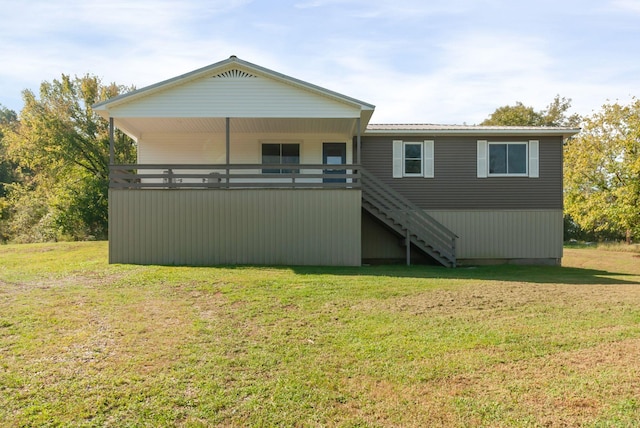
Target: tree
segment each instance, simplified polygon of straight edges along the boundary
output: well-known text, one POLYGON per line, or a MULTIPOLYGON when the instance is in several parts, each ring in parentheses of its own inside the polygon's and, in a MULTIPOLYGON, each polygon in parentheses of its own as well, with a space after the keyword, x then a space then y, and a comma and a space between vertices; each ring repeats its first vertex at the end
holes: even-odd
POLYGON ((6 221, 9 211, 9 206, 6 200, 7 192, 12 183, 18 181, 17 165, 8 158, 6 152, 6 144, 4 140, 4 135, 9 131, 14 129, 18 122, 17 115, 13 110, 9 110, 0 104, 0 242, 5 242, 9 235, 6 225, 6 221))
POLYGON ((10 130, 14 129, 18 122, 17 115, 13 110, 9 110, 0 104, 0 198, 6 197, 6 185, 16 180, 16 176, 15 171, 16 165, 7 158, 6 151, 6 146, 3 140, 4 138, 4 134, 10 130))
MULTIPOLYGON (((102 85, 98 77, 87 75, 73 78, 63 74, 60 79, 40 84, 39 98, 29 90, 22 91, 25 105, 20 114, 19 124, 4 136, 7 143, 7 153, 23 172, 24 178, 22 185, 14 187, 10 196, 12 229, 13 236, 22 236, 21 241, 35 240, 51 239, 51 230, 55 231, 56 238, 84 239, 91 236, 101 238, 106 237, 108 223, 107 208, 109 145, 108 123, 93 112, 91 105, 132 89, 114 84, 102 85), (38 224, 42 224, 42 219, 46 219, 47 233, 35 233, 38 224), (29 206, 29 194, 39 203, 38 209, 29 206), (30 215, 23 215, 26 209, 33 211, 30 215)), ((115 138, 117 162, 127 163, 135 160, 135 148, 130 139, 118 131, 115 138)))
POLYGON ((568 111, 571 106, 571 100, 557 95, 552 102, 548 105, 546 109, 538 112, 533 107, 525 106, 521 101, 512 106, 503 106, 498 108, 485 120, 480 124, 488 126, 577 126, 580 122, 580 116, 576 114, 568 115, 568 111))
POLYGON ((565 147, 565 210, 582 229, 624 237, 629 244, 633 236, 640 236, 640 100, 634 99, 631 104, 624 106, 617 103, 604 105, 601 111, 584 120, 582 131, 577 137, 569 141, 565 147))

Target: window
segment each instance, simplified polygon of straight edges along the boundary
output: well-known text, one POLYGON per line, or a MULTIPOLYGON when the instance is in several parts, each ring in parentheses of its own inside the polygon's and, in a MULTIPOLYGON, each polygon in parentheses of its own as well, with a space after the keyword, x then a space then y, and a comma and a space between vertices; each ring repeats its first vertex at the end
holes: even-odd
MULTIPOLYGON (((268 165, 295 164, 300 164, 300 145, 297 143, 266 143, 262 145, 262 165, 268 165)), ((300 171, 298 169, 276 168, 263 168, 262 173, 281 173, 285 174, 290 173, 296 173, 300 171)))
POLYGON ((422 176, 422 151, 423 147, 422 143, 410 143, 406 142, 404 145, 404 163, 403 167, 404 176, 422 176))
POLYGON ((519 177, 539 178, 539 140, 533 140, 518 142, 489 142, 486 140, 477 140, 477 178, 514 176, 519 177))
POLYGON ((527 143, 489 143, 489 175, 527 175, 527 143))
POLYGON ((434 140, 426 140, 422 142, 404 142, 400 140, 393 140, 393 178, 412 177, 417 177, 434 178, 434 140))

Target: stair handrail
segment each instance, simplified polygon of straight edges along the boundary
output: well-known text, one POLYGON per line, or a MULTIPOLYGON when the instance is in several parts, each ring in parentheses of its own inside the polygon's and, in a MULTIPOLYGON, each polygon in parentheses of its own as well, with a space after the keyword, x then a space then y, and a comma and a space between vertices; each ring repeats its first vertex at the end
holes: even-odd
MULTIPOLYGON (((447 245, 451 245, 451 240, 455 240, 458 236, 444 225, 411 202, 388 185, 380 180, 364 168, 360 168, 362 183, 362 191, 372 196, 379 201, 381 199, 391 205, 384 208, 397 209, 401 214, 406 212, 410 215, 417 217, 422 218, 429 227, 426 231, 447 245), (367 182, 373 183, 373 186, 368 186, 367 182)), ((414 227, 416 222, 412 222, 414 227)))

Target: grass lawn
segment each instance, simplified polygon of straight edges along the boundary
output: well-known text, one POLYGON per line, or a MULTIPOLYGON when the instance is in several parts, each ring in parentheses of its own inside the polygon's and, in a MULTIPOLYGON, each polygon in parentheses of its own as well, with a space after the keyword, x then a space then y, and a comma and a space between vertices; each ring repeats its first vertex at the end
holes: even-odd
POLYGON ((107 265, 106 242, 0 246, 0 426, 422 426, 638 426, 640 419, 640 253, 567 248, 563 267, 502 266, 450 269, 436 267, 292 268, 258 267, 229 267, 207 268, 107 265))

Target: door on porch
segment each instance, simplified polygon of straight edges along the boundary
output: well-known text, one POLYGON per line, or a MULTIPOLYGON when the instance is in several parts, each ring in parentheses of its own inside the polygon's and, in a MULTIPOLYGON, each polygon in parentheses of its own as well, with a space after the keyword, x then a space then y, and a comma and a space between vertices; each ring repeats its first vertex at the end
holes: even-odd
MULTIPOLYGON (((346 164, 346 143, 336 143, 331 142, 327 143, 323 143, 323 164, 328 165, 342 165, 346 164)), ((324 174, 345 174, 347 170, 341 169, 325 169, 324 174)), ((339 183, 343 183, 347 180, 344 178, 324 178, 323 182, 327 183, 334 182, 339 183)))

